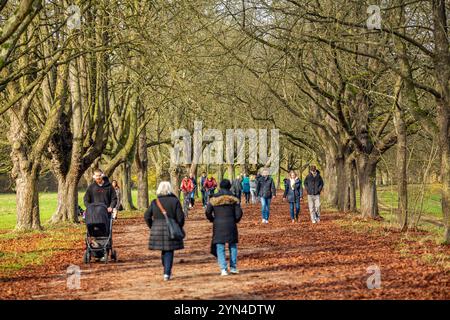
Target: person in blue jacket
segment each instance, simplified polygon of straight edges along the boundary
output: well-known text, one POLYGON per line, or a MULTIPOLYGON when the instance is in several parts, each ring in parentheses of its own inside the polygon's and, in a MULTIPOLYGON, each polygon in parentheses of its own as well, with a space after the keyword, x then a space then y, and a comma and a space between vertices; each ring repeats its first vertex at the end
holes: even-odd
POLYGON ((242 185, 242 192, 244 193, 245 201, 246 204, 249 204, 250 200, 250 180, 248 175, 246 174, 245 173, 241 183, 242 185))

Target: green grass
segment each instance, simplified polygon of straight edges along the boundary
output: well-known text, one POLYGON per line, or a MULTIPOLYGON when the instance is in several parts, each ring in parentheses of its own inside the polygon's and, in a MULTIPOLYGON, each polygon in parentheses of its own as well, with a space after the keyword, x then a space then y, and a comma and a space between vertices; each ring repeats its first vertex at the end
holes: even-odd
MULTIPOLYGON (((427 185, 425 188, 423 206, 423 213, 428 216, 431 216, 437 218, 442 218, 441 197, 440 186, 435 184, 433 185, 427 185)), ((384 186, 382 187, 378 187, 377 192, 379 202, 381 206, 387 209, 382 211, 386 213, 386 210, 396 210, 398 205, 398 193, 395 186, 384 186)), ((414 201, 417 196, 419 192, 419 185, 408 185, 409 209, 414 211, 414 201)), ((356 195, 357 201, 357 208, 360 209, 360 196, 358 190, 356 195)))
MULTIPOLYGON (((15 194, 0 194, 0 230, 10 230, 14 229, 16 222, 16 201, 15 194)), ((55 211, 57 207, 57 193, 53 192, 44 192, 39 194, 39 201, 41 222, 44 227, 48 226, 48 222, 51 217, 55 211)), ((79 204, 84 208, 83 200, 84 192, 79 192, 78 197, 79 204)), ((137 191, 133 189, 132 193, 133 203, 136 204, 137 202, 137 191)), ((149 198, 154 199, 155 197, 153 193, 151 193, 149 198)))

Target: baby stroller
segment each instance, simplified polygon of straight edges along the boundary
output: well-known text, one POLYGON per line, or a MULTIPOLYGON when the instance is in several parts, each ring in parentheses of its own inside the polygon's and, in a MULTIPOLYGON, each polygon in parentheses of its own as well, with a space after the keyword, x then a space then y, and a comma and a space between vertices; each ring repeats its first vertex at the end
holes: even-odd
POLYGON ((83 260, 85 264, 90 263, 91 257, 102 260, 104 263, 108 263, 108 257, 117 262, 117 253, 112 246, 112 215, 108 213, 106 205, 102 204, 91 204, 86 210, 85 215, 85 219, 87 230, 85 241, 86 243, 86 249, 83 260))

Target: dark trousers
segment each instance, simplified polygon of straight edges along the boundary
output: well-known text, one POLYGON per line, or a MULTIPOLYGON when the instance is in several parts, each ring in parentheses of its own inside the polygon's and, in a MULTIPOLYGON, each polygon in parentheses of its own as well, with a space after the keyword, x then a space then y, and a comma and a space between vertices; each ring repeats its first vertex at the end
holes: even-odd
POLYGON ((214 195, 215 189, 211 189, 213 190, 210 190, 206 192, 207 196, 206 201, 208 204, 209 198, 210 196, 214 195))
POLYGON ((241 202, 241 197, 242 193, 243 192, 239 191, 235 193, 235 195, 238 199, 240 204, 241 202))
POLYGON ((161 256, 162 262, 164 269, 164 275, 169 275, 170 277, 173 264, 174 255, 174 251, 173 250, 171 251, 161 251, 161 256))
POLYGON ((202 200, 203 207, 204 206, 206 206, 207 202, 207 194, 205 190, 201 190, 202 200))
POLYGON ((244 192, 245 200, 246 204, 248 204, 250 200, 250 192, 244 192))

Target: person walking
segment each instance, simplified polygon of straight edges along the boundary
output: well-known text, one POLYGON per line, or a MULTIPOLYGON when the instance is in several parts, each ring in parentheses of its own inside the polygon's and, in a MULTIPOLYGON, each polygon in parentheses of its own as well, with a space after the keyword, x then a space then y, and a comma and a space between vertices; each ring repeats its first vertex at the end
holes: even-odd
POLYGON ((217 187, 217 183, 215 179, 211 174, 205 181, 203 185, 207 196, 207 200, 206 201, 208 202, 210 196, 211 196, 214 194, 215 190, 217 187))
POLYGON ((241 202, 242 188, 242 175, 239 175, 237 178, 232 181, 231 191, 234 195, 239 201, 239 203, 241 202))
POLYGON ((306 190, 308 194, 308 204, 311 220, 313 224, 320 222, 320 194, 322 191, 324 184, 323 180, 318 169, 314 165, 310 167, 310 172, 305 179, 304 184, 306 190))
POLYGON ((247 174, 244 174, 241 185, 242 185, 242 192, 244 193, 245 201, 246 204, 249 204, 250 200, 250 179, 247 174))
POLYGON ((191 172, 190 174, 190 178, 192 182, 194 188, 190 196, 191 209, 193 206, 194 208, 195 202, 195 196, 197 192, 197 186, 198 188, 197 181, 197 180, 194 173, 191 172))
POLYGON ((174 240, 170 239, 166 219, 157 202, 158 201, 168 217, 174 219, 179 226, 183 228, 185 221, 184 214, 179 200, 174 194, 170 182, 166 181, 162 181, 159 185, 157 191, 157 199, 153 200, 149 207, 145 213, 144 218, 150 231, 149 250, 161 250, 161 257, 164 273, 164 280, 167 281, 171 279, 172 275, 172 269, 174 257, 174 251, 184 249, 184 240, 174 240))
POLYGON ((285 189, 283 199, 288 200, 290 207, 290 215, 292 223, 298 222, 298 219, 300 211, 300 201, 302 197, 302 182, 294 171, 290 171, 289 178, 284 179, 284 183, 285 189))
POLYGON ((192 207, 191 200, 191 196, 194 189, 194 185, 191 179, 186 175, 182 180, 180 188, 183 194, 183 199, 184 197, 183 204, 183 210, 185 214, 186 218, 188 214, 188 210, 192 207))
MULTIPOLYGON (((108 178, 101 169, 95 169, 93 177, 94 181, 88 188, 84 196, 84 204, 86 208, 85 215, 90 214, 91 210, 95 210, 94 207, 96 205, 101 205, 106 207, 109 214, 111 218, 115 219, 117 213, 116 209, 118 201, 116 191, 113 187, 108 178)), ((99 245, 97 242, 95 237, 91 237, 91 242, 94 247, 98 247, 99 245)), ((107 257, 104 255, 95 257, 101 261, 105 261, 107 257)), ((111 246, 112 244, 112 237, 111 239, 111 246)))
POLYGON ((101 169, 96 169, 93 176, 94 182, 88 187, 86 192, 84 196, 84 202, 86 209, 93 204, 104 204, 107 208, 107 212, 112 213, 114 208, 116 208, 118 199, 116 191, 111 184, 107 176, 106 177, 101 169))
POLYGON ((256 187, 257 189, 257 181, 255 175, 251 175, 250 178, 250 184, 251 202, 252 204, 256 204, 257 200, 256 187))
POLYGON ((269 175, 269 171, 266 167, 262 172, 262 176, 258 180, 256 194, 261 198, 262 222, 264 224, 268 224, 269 220, 271 199, 276 197, 276 190, 275 185, 273 179, 269 175))
POLYGON ((207 196, 206 191, 204 185, 205 182, 207 178, 206 172, 202 172, 200 180, 201 193, 202 197, 202 204, 204 208, 206 208, 207 200, 207 196))
POLYGON ((228 179, 223 179, 220 184, 220 191, 216 194, 210 197, 205 214, 208 220, 213 223, 213 227, 212 248, 216 255, 222 276, 228 276, 228 267, 226 259, 226 244, 228 243, 230 258, 230 274, 239 274, 237 266, 238 242, 238 230, 237 225, 242 218, 243 212, 238 200, 230 190, 231 184, 228 179))

